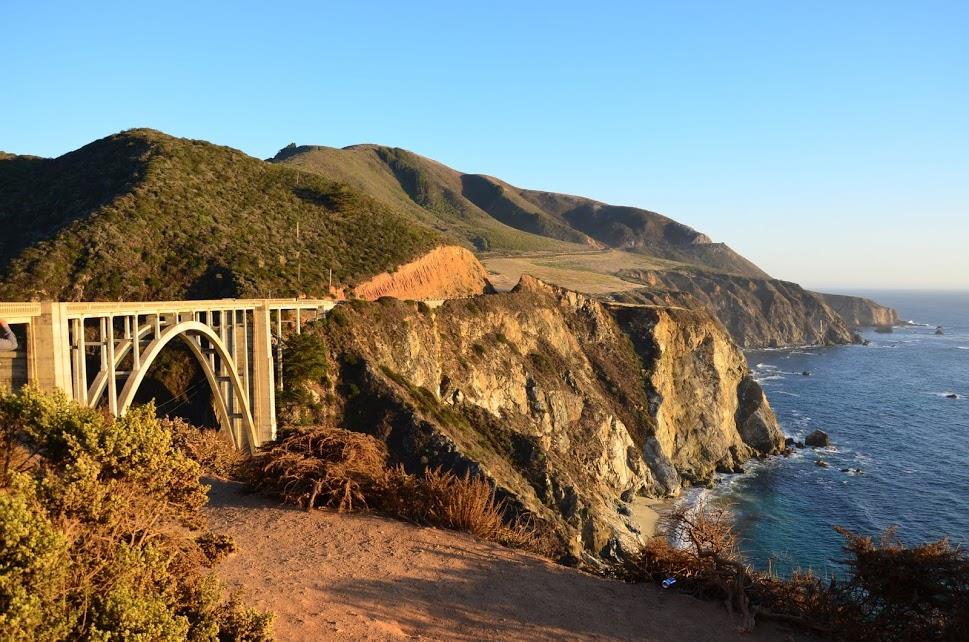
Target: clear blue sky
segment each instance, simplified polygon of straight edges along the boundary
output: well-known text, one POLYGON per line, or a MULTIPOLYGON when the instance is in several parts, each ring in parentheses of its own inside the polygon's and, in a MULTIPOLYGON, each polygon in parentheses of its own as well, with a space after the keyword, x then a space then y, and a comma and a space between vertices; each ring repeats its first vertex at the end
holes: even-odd
POLYGON ((520 186, 568 192, 658 210, 728 243, 778 277, 826 287, 969 287, 969 2, 859 1, 488 3, 365 2, 79 3, 5 0, 0 9, 0 150, 54 156, 121 129, 144 125, 182 136, 207 139, 265 158, 289 142, 340 146, 367 141, 405 147, 466 171, 494 174, 520 186))

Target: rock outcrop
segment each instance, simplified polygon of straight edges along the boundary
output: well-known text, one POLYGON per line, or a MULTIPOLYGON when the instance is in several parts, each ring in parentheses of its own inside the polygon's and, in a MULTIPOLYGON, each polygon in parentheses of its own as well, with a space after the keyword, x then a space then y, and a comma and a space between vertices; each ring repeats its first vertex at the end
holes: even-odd
POLYGON ((399 267, 391 273, 386 272, 379 274, 356 287, 353 292, 359 298, 373 300, 386 295, 403 299, 445 299, 477 295, 493 291, 485 269, 471 252, 459 246, 441 246, 415 260, 399 267))
POLYGON ((720 323, 703 311, 637 306, 614 306, 525 277, 513 292, 446 301, 439 307, 385 298, 375 302, 354 301, 342 304, 309 330, 323 334, 330 352, 331 376, 325 389, 317 391, 333 421, 384 439, 395 458, 412 471, 437 466, 486 475, 511 506, 550 527, 574 556, 610 557, 634 546, 640 536, 624 505, 635 495, 676 495, 683 480, 704 483, 719 470, 733 470, 749 457, 781 451, 784 442, 768 403, 750 377, 744 359, 720 323))
MULTIPOLYGON (((651 409, 656 426, 653 436, 660 453, 671 461, 680 476, 693 483, 701 483, 711 478, 715 471, 732 472, 753 455, 779 452, 783 447, 783 437, 761 388, 750 376, 746 361, 721 324, 703 310, 613 304, 609 307, 622 328, 632 340, 643 363, 651 409)), ((677 487, 680 480, 675 480, 670 486, 677 487)))
POLYGON ((620 301, 667 305, 674 304, 692 308, 703 307, 716 316, 725 325, 736 343, 744 348, 780 347, 806 345, 835 345, 856 342, 856 337, 844 320, 818 295, 794 283, 772 279, 753 278, 705 271, 655 270, 627 270, 619 275, 628 280, 644 284, 644 289, 616 294, 613 298, 620 301))
POLYGON ((834 294, 818 293, 821 298, 839 315, 844 319, 848 326, 853 328, 860 327, 889 326, 897 325, 901 323, 896 310, 879 304, 868 298, 834 294))

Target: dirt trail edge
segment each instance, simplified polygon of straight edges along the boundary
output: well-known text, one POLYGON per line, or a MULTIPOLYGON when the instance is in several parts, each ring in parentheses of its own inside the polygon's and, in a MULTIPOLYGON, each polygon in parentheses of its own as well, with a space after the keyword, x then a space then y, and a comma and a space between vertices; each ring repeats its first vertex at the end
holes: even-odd
POLYGON ((753 634, 741 635, 723 607, 645 585, 633 585, 595 577, 458 533, 425 528, 366 513, 341 514, 319 510, 309 513, 279 505, 274 500, 241 492, 237 484, 206 479, 212 486, 208 511, 210 528, 233 536, 239 550, 219 566, 219 575, 253 605, 277 613, 276 632, 280 641, 315 640, 554 640, 721 641, 729 640, 772 641, 812 639, 786 629, 761 624, 753 634))

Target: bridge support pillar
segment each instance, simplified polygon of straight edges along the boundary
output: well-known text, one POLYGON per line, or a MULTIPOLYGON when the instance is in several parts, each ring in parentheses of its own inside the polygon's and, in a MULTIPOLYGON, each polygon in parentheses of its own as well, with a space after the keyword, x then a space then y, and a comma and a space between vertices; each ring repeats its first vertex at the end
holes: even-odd
POLYGON ((251 387, 252 409, 257 445, 276 439, 275 393, 274 368, 272 353, 271 320, 271 311, 268 302, 264 301, 253 310, 252 338, 252 376, 251 387))
POLYGON ((73 384, 71 372, 69 331, 62 303, 43 302, 41 306, 41 314, 32 321, 29 332, 29 348, 28 377, 31 384, 42 390, 49 391, 60 390, 73 398, 73 384))

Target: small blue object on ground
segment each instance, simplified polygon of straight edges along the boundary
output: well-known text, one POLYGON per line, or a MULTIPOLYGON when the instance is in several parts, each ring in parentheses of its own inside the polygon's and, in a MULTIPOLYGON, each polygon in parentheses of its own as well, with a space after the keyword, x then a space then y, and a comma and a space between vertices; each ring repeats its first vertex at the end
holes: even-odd
POLYGON ((666 579, 661 584, 664 589, 667 589, 671 587, 676 583, 676 579, 674 577, 670 577, 666 579))

